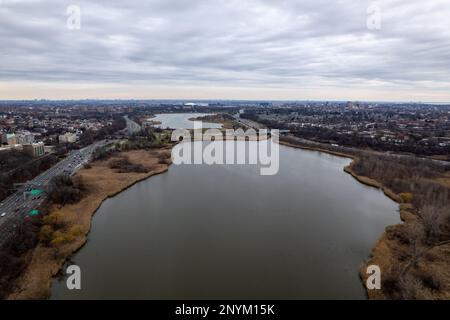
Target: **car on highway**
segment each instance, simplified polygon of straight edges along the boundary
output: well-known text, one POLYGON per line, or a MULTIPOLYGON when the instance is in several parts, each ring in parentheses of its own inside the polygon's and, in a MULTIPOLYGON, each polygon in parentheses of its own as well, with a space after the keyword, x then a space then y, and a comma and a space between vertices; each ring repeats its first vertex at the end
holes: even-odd
POLYGON ((0 217, 4 217, 6 214, 6 212, 3 212, 0 216, 0 217))

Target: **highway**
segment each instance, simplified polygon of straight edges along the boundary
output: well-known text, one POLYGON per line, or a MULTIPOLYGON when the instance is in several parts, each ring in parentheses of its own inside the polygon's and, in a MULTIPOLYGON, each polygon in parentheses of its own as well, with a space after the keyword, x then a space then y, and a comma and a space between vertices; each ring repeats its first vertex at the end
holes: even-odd
POLYGON ((241 118, 239 113, 232 116, 236 119, 236 121, 242 124, 248 128, 251 128, 256 130, 263 129, 264 127, 263 125, 251 120, 241 118))
POLYGON ((124 120, 125 118, 127 128, 124 130, 127 130, 129 136, 130 135, 134 133, 138 132, 141 130, 141 126, 135 122, 128 118, 128 116, 124 116, 124 120))
POLYGON ((39 207, 45 199, 45 194, 33 197, 29 194, 24 195, 25 192, 35 189, 45 190, 53 177, 63 174, 72 175, 82 168, 84 164, 90 161, 92 154, 96 148, 108 144, 108 141, 100 141, 79 150, 72 151, 67 157, 56 164, 48 170, 42 173, 22 186, 13 194, 0 203, 0 215, 4 215, 0 219, 0 245, 13 231, 16 224, 25 218, 30 211, 39 207))

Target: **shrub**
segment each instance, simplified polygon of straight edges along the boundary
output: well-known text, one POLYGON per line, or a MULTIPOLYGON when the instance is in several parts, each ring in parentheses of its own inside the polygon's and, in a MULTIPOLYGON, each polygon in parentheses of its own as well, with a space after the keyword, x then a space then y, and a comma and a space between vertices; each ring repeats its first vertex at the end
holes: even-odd
POLYGON ((433 291, 439 291, 441 288, 441 283, 439 279, 434 275, 422 275, 421 277, 422 283, 424 286, 432 290, 433 291))
POLYGON ((73 180, 67 175, 60 175, 53 177, 49 184, 49 198, 53 203, 65 205, 75 203, 81 200, 82 196, 82 191, 85 191, 86 188, 81 177, 75 178, 73 180))
POLYGON ((63 216, 62 214, 58 212, 55 212, 48 215, 43 218, 43 222, 45 225, 49 225, 52 227, 57 229, 63 227, 63 216))
POLYGON ((28 220, 18 225, 13 236, 4 242, 0 250, 0 299, 6 298, 9 293, 11 293, 14 288, 14 281, 20 276, 27 265, 27 261, 25 259, 25 253, 36 246, 38 240, 37 234, 40 226, 38 220, 32 219, 33 220, 28 220))
POLYGON ((71 227, 69 231, 69 235, 74 238, 79 236, 83 234, 84 233, 84 229, 82 225, 75 225, 71 227))
POLYGON ((53 229, 50 225, 45 225, 41 227, 39 234, 39 240, 45 244, 49 244, 52 239, 54 230, 53 229))
POLYGON ((52 246, 57 247, 69 242, 73 241, 74 237, 71 234, 62 232, 63 231, 57 231, 53 233, 53 238, 51 241, 52 246))
POLYGON ((109 163, 109 167, 112 169, 116 169, 118 172, 123 173, 135 172, 136 173, 144 173, 149 171, 149 169, 139 164, 135 164, 130 161, 128 157, 123 157, 116 159, 112 159, 109 163))
POLYGON ((51 240, 51 245, 55 247, 56 247, 60 246, 66 242, 66 239, 62 236, 59 236, 55 237, 55 238, 51 240))
POLYGON ((158 156, 158 163, 161 164, 170 164, 172 160, 171 159, 171 153, 169 152, 161 152, 158 156))
POLYGON ((409 192, 407 193, 400 193, 399 195, 402 200, 403 203, 411 203, 413 199, 413 194, 409 192))

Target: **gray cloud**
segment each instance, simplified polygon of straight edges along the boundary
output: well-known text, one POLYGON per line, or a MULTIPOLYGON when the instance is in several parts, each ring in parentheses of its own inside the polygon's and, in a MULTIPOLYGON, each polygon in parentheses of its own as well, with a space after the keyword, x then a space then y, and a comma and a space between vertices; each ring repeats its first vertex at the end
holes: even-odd
POLYGON ((22 0, 0 0, 0 81, 40 81, 169 85, 199 85, 300 88, 346 87, 424 89, 439 92, 448 90, 450 82, 450 2, 446 0, 384 0, 378 2, 382 10, 382 29, 371 31, 366 28, 367 8, 372 2, 368 0, 355 1, 351 0, 330 1, 320 0, 195 0, 110 1, 22 0), (82 12, 81 30, 67 30, 66 25, 66 7, 73 4, 79 5, 82 12))

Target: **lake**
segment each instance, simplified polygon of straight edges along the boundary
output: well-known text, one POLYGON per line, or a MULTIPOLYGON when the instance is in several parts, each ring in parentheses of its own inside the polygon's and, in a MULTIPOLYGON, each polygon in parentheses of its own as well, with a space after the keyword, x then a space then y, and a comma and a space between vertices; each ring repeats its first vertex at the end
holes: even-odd
MULTIPOLYGON (((365 299, 365 292, 358 275, 358 268, 367 257, 386 226, 399 223, 398 205, 378 190, 361 184, 342 170, 352 160, 322 153, 280 146, 280 171, 275 176, 260 176, 258 165, 172 165, 168 172, 143 181, 103 203, 93 219, 92 229, 87 243, 71 260, 82 269, 82 290, 72 292, 66 288, 65 279, 55 279, 53 283, 52 299, 365 299)), ((186 121, 193 115, 184 115, 186 121)))

